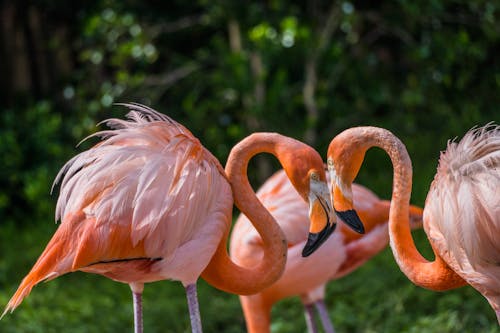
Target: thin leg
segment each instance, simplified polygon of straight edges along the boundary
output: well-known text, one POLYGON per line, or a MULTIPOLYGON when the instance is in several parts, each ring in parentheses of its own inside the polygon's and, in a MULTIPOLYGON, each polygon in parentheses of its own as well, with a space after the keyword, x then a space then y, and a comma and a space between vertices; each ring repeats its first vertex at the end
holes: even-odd
POLYGON ((335 333, 335 331, 332 323, 329 317, 327 308, 323 300, 319 300, 314 303, 318 312, 323 328, 325 333, 335 333))
POLYGON ((186 291, 187 298, 191 324, 192 332, 195 333, 202 333, 202 328, 197 295, 197 291, 196 284, 190 284, 185 287, 186 291))
POLYGON ((134 282, 129 284, 132 291, 133 298, 134 320, 134 333, 143 333, 142 305, 142 294, 144 287, 144 283, 138 283, 134 282))
POLYGON ((311 304, 304 304, 304 313, 308 332, 311 333, 316 333, 318 332, 314 318, 314 312, 313 305, 311 304))
POLYGON ((142 293, 140 293, 132 292, 133 296, 134 317, 134 332, 137 333, 142 333, 143 331, 142 307, 142 293))

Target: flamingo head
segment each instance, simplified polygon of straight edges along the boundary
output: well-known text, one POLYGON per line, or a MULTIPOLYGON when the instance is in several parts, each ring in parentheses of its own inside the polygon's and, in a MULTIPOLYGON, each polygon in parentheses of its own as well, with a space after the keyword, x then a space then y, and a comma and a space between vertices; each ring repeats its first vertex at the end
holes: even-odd
POLYGON ((308 240, 301 254, 305 257, 312 253, 330 236, 335 229, 336 225, 336 219, 332 209, 329 190, 323 161, 318 153, 310 147, 302 143, 294 142, 294 148, 287 151, 284 163, 282 163, 285 171, 295 188, 299 193, 309 204, 309 210, 310 226, 308 240))
POLYGON ((333 208, 337 216, 347 224, 352 229, 361 234, 365 233, 364 227, 357 213, 353 207, 352 184, 362 164, 366 150, 361 143, 351 138, 343 136, 342 133, 333 139, 329 146, 327 158, 327 165, 330 178, 330 190, 333 208))

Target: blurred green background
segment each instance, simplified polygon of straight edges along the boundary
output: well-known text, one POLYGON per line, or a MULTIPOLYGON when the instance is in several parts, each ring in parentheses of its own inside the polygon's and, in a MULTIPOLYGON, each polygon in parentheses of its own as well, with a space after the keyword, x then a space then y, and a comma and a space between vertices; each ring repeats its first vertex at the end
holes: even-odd
MULTIPOLYGON (((224 163, 233 144, 254 131, 275 131, 303 140, 325 155, 329 141, 343 129, 359 125, 377 125, 393 131, 407 146, 414 165, 413 203, 422 205, 435 172, 440 151, 445 149, 447 140, 462 135, 471 127, 499 120, 500 84, 500 3, 496 1, 433 1, 331 2, 315 0, 306 2, 277 0, 245 2, 222 1, 40 0, 5 0, 0 3, 0 214, 0 306, 5 305, 56 229, 53 219, 57 194, 48 193, 56 173, 64 162, 96 141, 74 147, 82 138, 98 130, 94 124, 109 117, 123 117, 126 111, 112 103, 133 101, 147 104, 183 123, 224 163)), ((351 275, 329 285, 327 303, 337 332, 500 332, 493 311, 479 293, 469 287, 438 294, 414 286, 401 274, 388 249, 351 275)), ((129 287, 92 274, 74 273, 36 287, 15 313, 0 321, 0 332, 131 332, 133 319, 129 287)), ((144 296, 145 332, 190 332, 184 289, 177 282, 165 282, 146 285, 144 296)), ((237 297, 219 292, 200 280, 199 293, 203 325, 206 332, 244 332, 244 322, 237 297)), ((390 197, 392 174, 389 160, 381 151, 370 151, 357 182, 369 187, 382 197, 390 197)), ((273 332, 305 332, 305 324, 299 299, 289 299, 273 309, 273 332)), ((266 155, 251 162, 251 180, 258 187, 278 164, 266 155)), ((423 231, 415 232, 418 246, 432 259, 423 231)))

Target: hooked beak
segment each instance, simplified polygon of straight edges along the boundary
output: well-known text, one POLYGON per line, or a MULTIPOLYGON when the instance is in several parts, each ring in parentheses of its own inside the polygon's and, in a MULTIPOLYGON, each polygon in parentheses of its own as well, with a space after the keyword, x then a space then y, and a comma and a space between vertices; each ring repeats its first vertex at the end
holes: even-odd
POLYGON ((364 234, 365 232, 364 227, 357 213, 354 209, 349 209, 351 210, 343 211, 339 211, 335 210, 335 212, 339 218, 343 220, 351 229, 360 234, 364 234))
POLYGON ((337 184, 337 180, 334 173, 331 173, 330 177, 332 192, 331 196, 333 199, 333 204, 334 210, 337 216, 348 225, 351 229, 360 234, 364 234, 365 232, 363 224, 357 213, 353 208, 352 197, 352 192, 350 187, 344 190, 337 184))
POLYGON ((336 225, 335 215, 333 214, 333 210, 330 203, 328 189, 326 183, 322 182, 319 182, 311 187, 311 191, 309 197, 310 206, 309 215, 311 223, 307 241, 303 249, 302 254, 303 257, 307 257, 320 247, 321 244, 328 239, 335 229, 336 225))

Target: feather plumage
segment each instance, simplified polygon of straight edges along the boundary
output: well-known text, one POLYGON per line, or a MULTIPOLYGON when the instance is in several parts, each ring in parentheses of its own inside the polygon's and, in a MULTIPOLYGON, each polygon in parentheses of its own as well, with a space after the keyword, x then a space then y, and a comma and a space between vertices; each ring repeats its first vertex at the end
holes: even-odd
POLYGON ((441 153, 438 169, 427 198, 424 214, 424 226, 436 249, 450 267, 488 298, 493 307, 498 310, 500 306, 500 142, 500 126, 491 124, 469 131, 459 142, 450 141, 445 152, 441 153))
POLYGON ((481 128, 469 131, 460 142, 450 141, 446 150, 441 155, 437 174, 431 187, 427 201, 426 210, 434 216, 444 216, 434 222, 449 242, 449 250, 459 256, 465 255, 473 267, 480 265, 500 265, 500 243, 498 239, 500 231, 500 126, 490 125, 481 128))
POLYGON ((137 104, 124 104, 131 110, 127 116, 128 120, 112 119, 104 121, 111 129, 92 134, 103 139, 90 149, 75 156, 62 167, 55 180, 54 186, 60 182, 60 194, 58 198, 55 217, 61 224, 46 248, 9 303, 5 311, 12 310, 28 295, 32 287, 39 282, 72 271, 81 270, 102 274, 122 282, 146 282, 162 279, 185 279, 187 284, 194 282, 208 263, 230 222, 226 217, 231 215, 232 205, 231 189, 221 165, 187 129, 170 118, 151 109, 137 104), (193 239, 203 238, 203 246, 193 246, 193 239), (147 270, 142 279, 136 270, 147 270), (125 261, 140 259, 138 264, 129 264, 125 261), (176 274, 175 268, 183 265, 182 273, 176 274), (192 263, 200 258, 201 264, 192 263), (182 260, 187 256, 195 259, 182 260))

